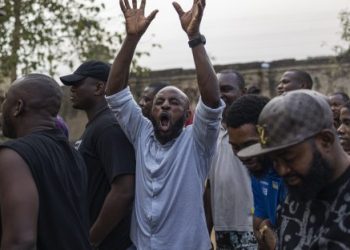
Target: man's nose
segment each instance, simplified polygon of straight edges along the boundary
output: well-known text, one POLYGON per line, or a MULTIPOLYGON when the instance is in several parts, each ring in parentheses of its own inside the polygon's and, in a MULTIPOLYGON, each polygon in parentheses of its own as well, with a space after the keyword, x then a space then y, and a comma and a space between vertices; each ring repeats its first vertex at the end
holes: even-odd
POLYGON ((145 104, 144 98, 141 98, 139 102, 139 106, 144 106, 145 104))
POLYGON ((337 130, 337 132, 339 135, 343 135, 345 133, 344 130, 344 124, 343 126, 342 122, 337 130))
POLYGON ((170 104, 166 99, 162 104, 161 108, 164 109, 169 109, 170 108, 170 104))
POLYGON ((279 176, 283 177, 286 176, 290 173, 290 169, 285 162, 281 161, 277 161, 279 160, 275 161, 274 162, 274 167, 279 176))
POLYGON ((282 90, 283 88, 283 84, 282 83, 278 83, 277 88, 277 90, 282 90))

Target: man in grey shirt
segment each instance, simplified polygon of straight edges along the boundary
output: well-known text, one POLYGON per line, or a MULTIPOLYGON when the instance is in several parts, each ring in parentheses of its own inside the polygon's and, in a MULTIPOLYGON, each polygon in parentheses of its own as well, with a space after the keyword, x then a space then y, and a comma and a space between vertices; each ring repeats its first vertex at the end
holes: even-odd
POLYGON ((256 241, 253 232, 253 218, 252 214, 253 206, 253 195, 249 173, 246 168, 233 152, 229 140, 226 124, 227 111, 230 105, 236 101, 241 96, 245 94, 245 80, 239 72, 228 69, 221 72, 217 75, 221 94, 221 99, 225 102, 226 107, 223 113, 223 117, 217 145, 217 151, 214 157, 211 166, 205 192, 205 206, 208 229, 209 233, 214 229, 215 233, 216 249, 220 250, 231 249, 257 249, 256 241))
POLYGON ((127 85, 129 74, 129 69, 136 46, 158 11, 153 11, 148 17, 144 17, 145 0, 141 2, 139 9, 135 0, 130 5, 127 0, 121 0, 120 4, 126 20, 126 37, 112 67, 106 89, 106 98, 120 125, 135 148, 136 156, 136 186, 135 201, 131 229, 131 238, 137 249, 160 249, 177 250, 210 249, 210 241, 206 226, 202 197, 204 190, 204 182, 209 170, 210 162, 215 150, 216 143, 219 132, 222 112, 225 105, 220 100, 218 82, 213 68, 204 48, 205 38, 198 32, 205 4, 205 0, 195 0, 190 11, 184 12, 178 3, 174 3, 174 7, 179 15, 182 27, 188 36, 196 67, 198 86, 201 96, 195 114, 195 119, 193 125, 184 128, 185 120, 190 114, 188 97, 178 88, 171 86, 164 88, 158 92, 154 100, 151 115, 151 121, 143 116, 140 108, 133 98, 127 85))

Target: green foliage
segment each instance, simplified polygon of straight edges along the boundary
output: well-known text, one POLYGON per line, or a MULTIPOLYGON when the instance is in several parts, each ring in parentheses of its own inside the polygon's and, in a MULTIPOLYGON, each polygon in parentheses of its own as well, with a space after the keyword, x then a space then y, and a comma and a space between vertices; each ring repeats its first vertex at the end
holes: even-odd
POLYGON ((336 46, 335 49, 337 53, 338 56, 343 57, 349 57, 350 55, 350 11, 346 10, 344 10, 339 13, 339 17, 341 25, 342 31, 341 35, 341 39, 345 42, 346 42, 346 47, 340 46, 336 46))
POLYGON ((348 64, 350 61, 350 11, 346 10, 344 10, 339 13, 339 18, 341 26, 341 39, 343 40, 343 44, 334 46, 333 48, 335 52, 336 56, 330 60, 337 66, 329 73, 329 77, 335 81, 335 79, 342 77, 344 77, 348 75, 348 67, 343 67, 344 64, 348 64))
MULTIPOLYGON (((109 31, 106 27, 110 18, 103 17, 102 13, 105 8, 104 4, 98 4, 93 0, 4 0, 2 8, 6 15, 0 17, 0 69, 2 74, 10 77, 12 81, 17 77, 17 73, 25 74, 34 71, 45 71, 52 75, 56 74, 58 65, 67 65, 73 68, 73 62, 77 60, 82 61, 89 59, 98 59, 106 61, 110 61, 114 56, 122 41, 123 34, 109 31)), ((133 65, 136 70, 143 69, 136 64, 138 58, 147 54, 139 52, 133 65)))
POLYGON ((348 42, 350 42, 350 11, 341 11, 339 15, 342 26, 342 39, 348 42))

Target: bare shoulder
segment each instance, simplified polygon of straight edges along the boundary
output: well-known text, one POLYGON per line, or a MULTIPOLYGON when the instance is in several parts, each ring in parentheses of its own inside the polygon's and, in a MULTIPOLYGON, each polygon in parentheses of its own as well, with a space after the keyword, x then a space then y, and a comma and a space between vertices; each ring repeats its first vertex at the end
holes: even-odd
POLYGON ((37 195, 37 190, 30 170, 27 164, 23 158, 14 150, 7 148, 1 148, 0 151, 0 196, 4 198, 4 196, 13 196, 17 195, 22 194, 23 196, 28 195, 32 197, 37 195))
POLYGON ((1 148, 0 151, 0 176, 5 175, 9 175, 13 172, 18 172, 16 171, 22 172, 26 172, 26 170, 29 171, 27 164, 24 160, 16 151, 9 148, 1 148))

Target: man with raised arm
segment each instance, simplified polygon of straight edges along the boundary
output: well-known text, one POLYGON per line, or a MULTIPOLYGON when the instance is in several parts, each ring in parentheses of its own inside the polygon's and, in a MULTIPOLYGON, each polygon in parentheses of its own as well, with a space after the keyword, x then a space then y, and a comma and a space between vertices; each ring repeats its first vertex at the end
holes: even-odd
POLYGON ((106 89, 106 98, 120 125, 135 148, 136 154, 136 190, 131 229, 131 239, 137 249, 210 249, 211 245, 206 227, 202 198, 204 189, 204 182, 209 170, 210 161, 215 150, 224 103, 220 101, 218 82, 214 71, 204 47, 205 39, 200 33, 199 28, 205 4, 205 0, 195 0, 190 11, 184 12, 178 3, 173 4, 180 18, 181 24, 189 39, 196 67, 198 86, 201 96, 195 114, 194 124, 184 128, 185 120, 190 113, 188 97, 180 90, 173 86, 166 87, 159 91, 155 97, 151 114, 151 121, 143 116, 141 109, 134 100, 127 84, 128 80, 130 64, 136 47, 139 41, 158 11, 153 11, 148 17, 144 17, 145 0, 143 0, 138 9, 136 0, 132 0, 132 6, 125 0, 121 0, 120 5, 126 20, 126 38, 112 66, 106 89))

